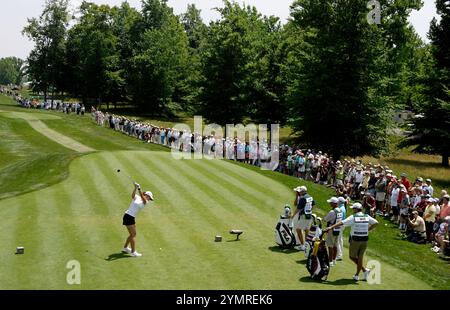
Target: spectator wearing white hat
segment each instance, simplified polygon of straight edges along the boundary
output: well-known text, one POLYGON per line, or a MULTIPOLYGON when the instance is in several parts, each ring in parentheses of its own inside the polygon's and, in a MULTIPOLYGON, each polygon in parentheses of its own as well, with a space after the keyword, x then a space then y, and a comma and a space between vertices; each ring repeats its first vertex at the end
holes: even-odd
POLYGON ((392 212, 392 214, 391 221, 398 222, 399 210, 398 204, 398 200, 400 195, 400 191, 401 189, 398 183, 396 182, 393 186, 391 190, 390 200, 390 204, 392 212))
POLYGON ((304 236, 307 236, 313 221, 312 214, 312 210, 315 204, 313 197, 308 194, 306 186, 301 186, 294 189, 297 195, 294 203, 298 207, 292 217, 293 219, 293 227, 296 231, 300 242, 300 246, 294 247, 298 250, 303 251, 305 250, 305 240, 304 236))
POLYGON ((406 230, 407 226, 406 228, 408 217, 410 204, 411 202, 407 190, 403 185, 400 190, 403 195, 402 194, 402 199, 400 203, 400 209, 399 214, 400 212, 399 223, 399 229, 402 230, 406 230))
POLYGON ((362 270, 364 274, 363 280, 366 280, 370 270, 364 267, 363 264, 364 254, 367 248, 369 233, 369 231, 376 227, 378 221, 362 212, 363 206, 359 203, 355 203, 352 207, 354 214, 342 221, 324 229, 324 231, 329 231, 337 227, 343 226, 347 227, 351 226, 349 254, 350 258, 357 266, 356 272, 352 279, 359 281, 359 274, 362 270))
POLYGON ((353 198, 359 199, 359 187, 361 183, 362 183, 364 178, 364 174, 361 166, 357 166, 356 171, 354 177, 353 183, 351 195, 352 199, 353 198))
POLYGON ((131 196, 133 200, 130 205, 123 218, 123 225, 126 226, 129 233, 129 235, 126 240, 122 253, 130 254, 134 257, 139 257, 143 255, 136 251, 136 224, 135 219, 140 210, 144 208, 148 202, 154 200, 153 194, 149 191, 142 193, 141 188, 139 184, 135 183, 135 187, 133 191, 131 196), (139 195, 135 195, 138 190, 139 195), (131 248, 127 247, 131 244, 131 248))
POLYGON ((448 236, 449 230, 450 220, 450 216, 448 216, 444 218, 442 222, 439 226, 439 228, 436 234, 435 235, 435 239, 438 245, 431 249, 437 253, 444 253, 445 247, 447 246, 448 248, 449 244, 449 240, 445 238, 448 236))
POLYGON ((338 160, 337 165, 337 166, 335 174, 336 181, 335 182, 335 186, 338 187, 344 184, 344 173, 345 175, 344 168, 344 167, 338 160))
POLYGON ((427 180, 426 178, 426 185, 424 185, 424 190, 427 191, 430 196, 433 197, 434 193, 434 188, 432 186, 432 180, 428 178, 427 180))
POLYGON ((384 175, 383 173, 380 173, 378 178, 375 184, 375 196, 377 211, 378 214, 383 215, 385 210, 386 188, 387 190, 387 179, 384 175))
POLYGON ((312 178, 311 174, 313 166, 314 156, 313 154, 309 154, 307 157, 305 164, 305 180, 311 180, 312 178))

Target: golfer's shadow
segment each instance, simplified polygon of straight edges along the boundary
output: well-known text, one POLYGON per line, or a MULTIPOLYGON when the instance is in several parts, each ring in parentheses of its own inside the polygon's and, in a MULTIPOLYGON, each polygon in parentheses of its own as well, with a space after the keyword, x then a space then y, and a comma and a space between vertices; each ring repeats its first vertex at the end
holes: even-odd
POLYGON ((355 280, 351 279, 339 279, 334 281, 322 280, 312 280, 310 276, 306 276, 299 279, 300 282, 309 283, 318 283, 328 285, 338 286, 349 285, 356 285, 357 283, 355 280))
POLYGON ((121 259, 130 258, 132 257, 128 254, 122 253, 122 252, 120 253, 116 253, 109 255, 106 259, 105 257, 105 261, 113 261, 121 259))
POLYGON ((272 246, 267 248, 273 252, 283 253, 286 254, 299 253, 299 251, 293 248, 285 248, 277 246, 272 246))

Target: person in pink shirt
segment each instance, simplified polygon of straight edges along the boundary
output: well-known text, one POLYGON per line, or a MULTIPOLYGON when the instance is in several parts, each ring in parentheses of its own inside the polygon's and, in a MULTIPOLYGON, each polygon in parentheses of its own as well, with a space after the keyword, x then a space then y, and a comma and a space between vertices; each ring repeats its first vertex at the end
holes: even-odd
POLYGON ((442 198, 442 205, 441 205, 439 217, 442 219, 443 219, 448 216, 450 216, 450 205, 449 200, 450 202, 450 196, 448 195, 444 195, 442 198))

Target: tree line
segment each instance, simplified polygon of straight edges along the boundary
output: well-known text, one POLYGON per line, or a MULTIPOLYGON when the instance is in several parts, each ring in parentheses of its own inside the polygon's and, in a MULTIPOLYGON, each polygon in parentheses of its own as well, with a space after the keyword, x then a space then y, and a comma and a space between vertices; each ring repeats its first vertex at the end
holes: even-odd
POLYGON ((419 145, 416 151, 438 153, 448 158, 450 141, 450 97, 448 89, 450 80, 449 25, 450 5, 448 1, 436 0, 440 22, 433 20, 429 33, 430 43, 425 45, 408 21, 410 12, 423 6, 422 0, 380 0, 382 18, 380 24, 367 23, 367 15, 370 10, 366 0, 297 0, 292 2, 290 19, 284 24, 275 16, 262 16, 256 8, 224 0, 219 19, 205 24, 196 5, 188 5, 186 13, 176 16, 165 0, 142 0, 141 10, 135 9, 125 2, 118 6, 99 5, 83 1, 74 17, 69 14, 69 0, 48 0, 39 18, 31 18, 23 32, 36 44, 28 58, 28 73, 34 90, 45 94, 64 94, 79 98, 86 104, 131 105, 143 113, 170 117, 180 111, 202 114, 208 121, 220 124, 246 122, 290 124, 304 145, 329 152, 335 156, 379 155, 388 149, 393 111, 408 108, 424 117, 416 119, 410 137, 403 143, 419 145))

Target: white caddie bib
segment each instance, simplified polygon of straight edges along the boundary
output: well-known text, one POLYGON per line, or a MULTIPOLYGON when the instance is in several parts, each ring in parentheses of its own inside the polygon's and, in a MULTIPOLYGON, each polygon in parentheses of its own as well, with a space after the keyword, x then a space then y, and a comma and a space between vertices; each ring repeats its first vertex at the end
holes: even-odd
POLYGON ((304 210, 305 214, 309 215, 312 214, 312 210, 313 204, 312 206, 313 200, 313 198, 312 197, 308 197, 307 199, 306 197, 306 203, 305 208, 304 210))
POLYGON ((362 237, 366 237, 368 236, 369 228, 369 218, 366 216, 354 216, 354 219, 355 223, 353 227, 353 235, 355 236, 362 237))
MULTIPOLYGON (((336 214, 336 219, 334 224, 341 222, 342 222, 343 218, 343 213, 339 208, 339 212, 337 209, 334 209, 334 211, 336 214)), ((335 232, 340 232, 342 228, 342 226, 340 226, 335 228, 332 230, 335 232)))

